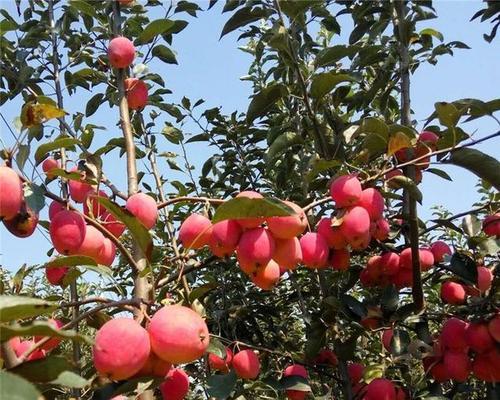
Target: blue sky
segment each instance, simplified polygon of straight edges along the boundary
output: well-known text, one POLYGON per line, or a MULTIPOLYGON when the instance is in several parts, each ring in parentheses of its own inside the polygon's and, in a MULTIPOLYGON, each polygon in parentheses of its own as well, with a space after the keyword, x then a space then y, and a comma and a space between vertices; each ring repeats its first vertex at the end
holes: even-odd
MULTIPOLYGON (((489 24, 467 21, 483 5, 478 1, 436 1, 435 5, 439 18, 425 22, 419 28, 431 27, 442 31, 446 41, 459 40, 468 44, 472 50, 457 50, 454 57, 442 56, 436 66, 426 65, 420 68, 412 78, 412 107, 421 129, 424 120, 432 113, 434 102, 456 100, 462 98, 476 98, 486 101, 498 97, 500 63, 498 39, 492 44, 486 43, 481 36, 490 29, 489 24)), ((250 84, 239 79, 246 74, 251 59, 248 55, 238 50, 237 33, 232 33, 219 40, 220 32, 229 14, 221 14, 220 5, 207 12, 200 12, 197 19, 181 15, 191 23, 185 30, 174 38, 173 48, 176 52, 179 65, 153 63, 150 68, 161 75, 173 93, 170 98, 179 102, 183 95, 193 99, 204 98, 206 107, 222 106, 224 112, 229 113, 235 110, 245 111, 251 91, 250 84)), ((430 174, 425 174, 421 189, 424 194, 424 201, 419 211, 423 219, 431 217, 430 206, 443 205, 454 213, 469 209, 477 197, 474 187, 477 181, 474 175, 456 167, 448 166, 444 168, 455 181, 449 182, 430 174)), ((23 263, 44 263, 47 258, 45 254, 51 245, 37 232, 31 237, 23 240, 12 237, 4 228, 0 228, 1 264, 9 269, 15 270, 23 263)), ((86 122, 105 125, 109 130, 98 132, 97 143, 103 143, 120 133, 114 125, 119 111, 104 106, 86 122), (116 118, 109 118, 114 111, 116 118)), ((125 191, 124 160, 112 155, 111 162, 105 163, 105 172, 125 191)), ((478 137, 485 136, 498 130, 497 122, 485 119, 464 124, 464 129, 478 137)), ((201 145, 192 145, 187 148, 190 160, 196 167, 206 159, 210 151, 201 145)), ((66 98, 65 107, 70 113, 84 109, 84 94, 81 90, 76 96, 66 98)), ((2 106, 2 114, 13 127, 12 121, 19 115, 21 102, 15 101, 2 106)), ((481 144, 479 149, 499 159, 500 153, 500 141, 481 144)), ((12 138, 4 123, 0 121, 1 137, 8 144, 12 144, 12 138)), ((15 16, 13 2, 3 1, 2 6, 15 16)), ((194 126, 186 125, 187 132, 198 133, 194 126)), ((344 42, 349 33, 346 29, 339 40, 344 42)), ((166 165, 162 165, 163 174, 170 176, 166 165)), ((181 152, 172 146, 164 151, 181 152)), ((198 2, 203 9, 208 2, 198 2)), ((344 16, 341 25, 348 20, 344 16)))

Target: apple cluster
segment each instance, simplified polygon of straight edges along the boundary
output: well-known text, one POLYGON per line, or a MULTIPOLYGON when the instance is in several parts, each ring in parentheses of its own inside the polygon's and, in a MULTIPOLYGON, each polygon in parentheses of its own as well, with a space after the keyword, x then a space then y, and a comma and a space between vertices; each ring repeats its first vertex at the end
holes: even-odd
POLYGON ((434 345, 433 354, 423 359, 424 369, 438 382, 444 382, 450 380, 461 382, 466 381, 471 373, 478 379, 488 382, 500 382, 500 352, 499 348, 500 338, 500 315, 496 314, 490 321, 480 321, 468 322, 455 317, 445 320, 441 332, 434 345))
POLYGON ((209 345, 210 338, 208 328, 204 320, 190 308, 178 305, 169 305, 161 308, 153 315, 146 329, 133 319, 125 318, 115 318, 105 323, 97 332, 93 352, 93 360, 95 368, 101 376, 117 381, 125 380, 134 377, 148 376, 166 378, 160 386, 160 390, 165 400, 181 400, 186 396, 189 390, 189 380, 187 375, 182 369, 173 367, 173 365, 189 363, 197 360, 204 355, 209 345))
POLYGON ((353 393, 355 397, 364 400, 404 400, 408 399, 407 393, 402 388, 395 384, 391 380, 384 378, 377 378, 372 380, 367 384, 363 383, 363 378, 365 370, 365 367, 362 363, 352 362, 347 365, 347 370, 353 393))
POLYGON ((224 373, 228 373, 232 368, 237 376, 243 379, 250 380, 256 379, 260 373, 261 366, 259 357, 257 353, 250 349, 243 349, 234 354, 230 347, 225 347, 225 357, 222 358, 211 352, 208 356, 208 363, 211 370, 224 373))
POLYGON ((467 303, 467 296, 477 297, 487 292, 491 287, 493 279, 493 274, 490 268, 483 266, 477 266, 477 281, 475 285, 463 284, 454 280, 447 280, 442 283, 440 291, 440 295, 443 302, 453 305, 461 305, 467 303))

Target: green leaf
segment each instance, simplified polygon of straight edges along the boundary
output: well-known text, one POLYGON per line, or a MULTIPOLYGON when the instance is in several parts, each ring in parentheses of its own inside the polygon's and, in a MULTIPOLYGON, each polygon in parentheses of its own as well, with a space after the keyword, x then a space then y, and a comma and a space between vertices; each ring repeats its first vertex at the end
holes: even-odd
POLYGON ((463 230, 468 236, 473 237, 479 235, 479 234, 482 230, 482 224, 478 217, 472 214, 468 214, 470 215, 465 216, 462 221, 462 228, 463 230))
POLYGON ((57 337, 85 343, 92 344, 92 340, 88 337, 84 336, 73 330, 65 330, 57 329, 51 324, 46 321, 35 321, 27 325, 21 325, 17 323, 8 325, 4 324, 0 324, 0 341, 5 341, 16 336, 36 336, 57 337))
POLYGON ((170 126, 166 125, 161 132, 165 138, 174 144, 178 144, 182 141, 184 140, 184 135, 183 137, 182 131, 177 128, 170 126))
POLYGON ((375 154, 385 153, 388 145, 389 135, 389 127, 381 120, 377 118, 371 117, 364 118, 359 128, 359 133, 364 133, 365 135, 363 146, 365 148, 369 151, 371 155, 377 155, 375 154))
POLYGON ((29 156, 30 150, 30 146, 25 144, 20 144, 16 155, 16 163, 17 163, 20 170, 23 170, 25 164, 29 156))
POLYGON ((441 124, 446 126, 449 128, 455 127, 459 120, 461 113, 454 104, 445 102, 435 102, 435 107, 439 120, 441 124))
POLYGON ((459 252, 455 252, 451 257, 449 265, 445 264, 446 268, 457 275, 464 280, 471 284, 477 284, 477 266, 474 260, 465 254, 459 252))
POLYGON ((285 85, 281 84, 274 84, 263 89, 255 95, 251 101, 247 111, 247 120, 250 124, 257 118, 262 116, 280 99, 284 97, 289 93, 285 85))
POLYGON ((442 42, 444 39, 442 33, 434 29, 430 28, 427 28, 420 31, 419 34, 422 35, 434 36, 435 37, 442 42))
POLYGON ((449 159, 449 163, 463 167, 482 179, 487 181, 498 190, 500 190, 500 162, 494 158, 478 150, 469 148, 461 148, 451 152, 449 159))
POLYGON ((152 53, 153 56, 156 57, 162 61, 169 64, 178 64, 176 57, 173 51, 169 48, 163 45, 158 45, 153 48, 152 53))
POLYGON ((285 390, 293 390, 307 392, 311 392, 311 387, 309 386, 307 378, 300 376, 294 375, 284 377, 279 381, 280 389, 285 390))
POLYGON ((210 341, 207 350, 208 353, 211 353, 215 355, 220 358, 225 359, 226 357, 226 348, 218 339, 214 337, 210 337, 210 341))
POLYGON ((151 253, 153 247, 151 236, 146 228, 139 222, 137 218, 107 198, 101 197, 97 197, 98 202, 102 205, 117 219, 125 224, 141 249, 146 256, 151 253))
POLYGON ((276 138, 269 147, 267 151, 266 156, 268 161, 272 160, 281 153, 286 150, 295 145, 302 144, 304 143, 302 136, 295 132, 285 132, 276 138))
POLYGON ((88 117, 94 114, 102 103, 104 98, 104 94, 100 93, 96 93, 88 102, 87 101, 85 114, 87 118, 88 117))
POLYGON ((227 374, 219 374, 210 376, 207 380, 207 390, 210 396, 218 400, 223 400, 228 398, 233 390, 237 380, 234 370, 232 370, 227 374))
POLYGON ((221 38, 228 33, 233 31, 250 23, 256 21, 260 19, 268 16, 270 11, 262 8, 243 7, 234 14, 231 17, 226 23, 223 28, 220 37, 221 38))
POLYGON ((354 78, 346 74, 340 74, 333 72, 324 73, 316 74, 312 79, 310 91, 312 97, 317 99, 321 98, 331 91, 340 83, 345 82, 349 82, 354 80, 354 78))
POLYGON ((434 174, 440 177, 449 181, 452 181, 452 178, 444 171, 440 169, 434 168, 430 168, 426 169, 426 172, 429 172, 434 174))
POLYGON ((58 308, 57 303, 35 298, 20 296, 0 295, 0 322, 4 322, 32 317, 50 313, 58 308))
POLYGON ((90 257, 84 256, 74 255, 76 256, 61 256, 49 261, 46 266, 47 268, 66 266, 76 266, 97 265, 94 259, 90 257))
POLYGON ((414 199, 420 203, 422 202, 422 194, 418 187, 416 183, 408 177, 401 175, 397 176, 395 176, 391 178, 391 182, 398 186, 408 190, 408 191, 414 199))
POLYGON ((41 162, 45 157, 47 153, 54 150, 62 148, 69 148, 79 143, 80 143, 78 139, 66 137, 60 137, 52 142, 46 143, 38 147, 35 153, 35 160, 37 164, 41 162))
POLYGON ((45 202, 44 191, 42 187, 30 182, 30 183, 23 185, 24 198, 28 207, 32 209, 35 213, 39 213, 45 206, 45 202))
POLYGON ((3 398, 10 400, 38 400, 42 399, 42 395, 33 384, 17 375, 3 370, 0 373, 0 391, 3 398))
POLYGON ((324 67, 333 65, 343 58, 346 57, 351 57, 355 55, 359 50, 359 46, 336 45, 320 51, 315 61, 317 67, 324 67))
POLYGON ((390 343, 390 350, 392 354, 396 355, 400 355, 405 353, 407 348, 410 343, 410 337, 407 331, 402 330, 398 329, 393 329, 393 336, 390 343))
POLYGON ((284 216, 291 215, 295 212, 280 200, 272 198, 249 199, 251 198, 238 197, 225 202, 218 207, 211 221, 214 223, 229 219, 237 219, 259 217, 284 216))
POLYGON ((111 398, 119 395, 126 394, 133 392, 137 396, 147 390, 157 388, 164 380, 164 378, 156 378, 141 376, 143 377, 130 378, 117 388, 116 389, 114 385, 111 389, 113 391, 111 396, 105 398, 111 398))
POLYGON ((210 282, 198 287, 194 288, 189 295, 189 302, 191 303, 195 300, 200 298, 204 296, 212 290, 218 287, 219 286, 218 284, 214 282, 210 282))
POLYGON ((50 356, 43 359, 24 363, 10 370, 14 373, 23 377, 32 382, 43 383, 59 383, 69 387, 78 388, 83 388, 90 382, 72 372, 72 366, 65 357, 59 356, 50 356))
POLYGON ((95 7, 90 4, 86 1, 82 0, 71 0, 70 2, 70 6, 76 9, 82 13, 97 18, 97 15, 95 7))
POLYGON ((345 294, 340 294, 340 300, 344 308, 344 310, 348 316, 354 315, 358 320, 366 316, 368 311, 365 305, 358 300, 352 296, 345 294))
POLYGON ((153 40, 154 37, 161 34, 170 29, 175 25, 174 21, 167 19, 159 19, 153 21, 147 25, 145 29, 141 32, 135 42, 137 44, 144 44, 148 43, 153 40))

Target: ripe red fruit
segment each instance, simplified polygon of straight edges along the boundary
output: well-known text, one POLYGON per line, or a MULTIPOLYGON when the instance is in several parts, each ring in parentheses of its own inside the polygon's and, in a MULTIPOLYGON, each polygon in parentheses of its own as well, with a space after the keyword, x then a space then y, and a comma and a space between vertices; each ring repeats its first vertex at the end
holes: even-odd
POLYGON ((31 236, 34 232, 38 224, 39 217, 37 213, 27 205, 23 200, 20 212, 16 216, 11 219, 3 220, 5 226, 9 232, 18 237, 23 238, 31 236))
POLYGON ((226 347, 225 352, 225 358, 222 358, 212 353, 209 353, 208 358, 208 362, 211 369, 215 371, 220 371, 224 373, 227 373, 232 365, 233 353, 229 347, 226 347))
POLYGON ((472 371, 476 378, 486 382, 500 382, 500 353, 498 349, 493 349, 488 352, 481 354, 476 354, 472 367, 472 371))
MULTIPOLYGON (((17 337, 15 337, 11 339, 10 338, 9 342, 13 350, 17 357, 20 357, 27 351, 35 344, 33 340, 21 340, 17 337)), ((41 359, 46 357, 45 351, 39 348, 35 350, 27 357, 26 361, 32 361, 41 359)))
POLYGON ((435 148, 435 146, 438 140, 439 140, 439 136, 433 132, 431 131, 423 131, 419 134, 418 141, 426 144, 430 147, 435 148))
POLYGON ((150 352, 150 341, 148 332, 133 319, 125 318, 115 318, 105 323, 97 332, 93 349, 93 360, 96 370, 102 375, 114 380, 122 380, 127 379, 139 372, 148 359, 150 352))
POLYGON ((151 351, 148 358, 146 362, 138 373, 137 376, 150 376, 165 377, 172 368, 172 364, 159 358, 151 351))
POLYGON ((410 269, 400 268, 397 274, 393 276, 391 280, 392 282, 397 288, 410 287, 413 285, 413 271, 410 269))
POLYGON ((500 213, 495 213, 497 214, 490 215, 486 217, 483 221, 482 226, 484 233, 489 236, 493 236, 500 237, 500 213))
POLYGON ((459 382, 463 382, 466 381, 471 371, 471 364, 469 358, 467 354, 461 351, 455 351, 449 350, 445 352, 443 360, 444 365, 450 378, 459 382))
POLYGON ((278 264, 281 268, 286 269, 292 270, 296 268, 298 264, 302 262, 302 251, 298 237, 296 237, 289 239, 279 239, 275 240, 275 250, 273 256, 273 258, 278 264))
POLYGON ((148 329, 150 336, 152 349, 158 357, 164 360, 175 364, 191 362, 201 357, 205 352, 209 344, 209 334, 207 326, 205 322, 196 312, 189 308, 178 305, 164 306, 154 314, 149 325, 148 329))
MULTIPOLYGON (((41 346, 40 349, 44 350, 47 352, 51 351, 53 349, 59 345, 61 341, 61 339, 57 337, 53 337, 41 346)), ((57 330, 61 329, 64 324, 62 321, 55 319, 49 319, 47 322, 51 325, 57 330)), ((45 338, 46 337, 40 336, 35 336, 34 339, 35 343, 45 338)))
MULTIPOLYGON (((298 376, 307 379, 308 375, 307 371, 302 365, 294 364, 287 367, 284 371, 283 375, 284 377, 293 376, 298 376)), ((307 395, 308 391, 300 390, 286 390, 286 394, 289 400, 303 400, 307 395)))
POLYGON ((319 222, 317 226, 317 231, 327 242, 329 247, 337 250, 345 248, 348 244, 346 240, 342 234, 340 230, 340 226, 331 226, 333 219, 324 217, 319 222))
POLYGON ((452 253, 451 248, 445 242, 441 241, 436 241, 431 244, 430 249, 434 257, 434 262, 439 263, 443 261, 446 254, 451 255, 452 253))
POLYGON ((353 363, 349 363, 347 366, 348 375, 353 386, 358 383, 362 379, 364 371, 364 365, 355 362, 353 363))
POLYGON ((52 201, 49 207, 49 219, 52 220, 58 212, 65 210, 67 210, 66 209, 65 205, 56 201, 52 201))
POLYGON ((390 231, 390 227, 389 223, 386 219, 380 218, 380 219, 374 222, 373 224, 375 224, 374 229, 372 233, 373 238, 380 241, 386 241, 389 236, 390 231))
POLYGON ((279 216, 266 218, 267 224, 269 229, 275 238, 282 239, 289 239, 298 236, 303 233, 307 226, 307 218, 302 208, 290 201, 282 201, 288 206, 294 210, 295 214, 288 216, 279 216))
POLYGON ((128 198, 126 204, 126 209, 133 215, 148 229, 153 228, 156 223, 158 215, 158 211, 157 206, 155 200, 151 197, 144 193, 136 193, 128 198))
POLYGON ((238 243, 237 248, 238 257, 240 256, 256 267, 262 267, 268 264, 272 257, 275 249, 275 242, 271 234, 267 229, 259 227, 243 232, 238 243))
POLYGON ((396 389, 394 384, 390 380, 381 378, 378 378, 373 380, 367 385, 365 395, 363 399, 366 400, 396 400, 396 389))
MULTIPOLYGON (((419 250, 419 256, 420 266, 422 271, 426 271, 431 268, 434 263, 434 257, 432 252, 429 249, 421 248, 419 250)), ((412 259, 411 248, 405 248, 400 254, 400 268, 412 269, 412 259)))
POLYGON ((491 287, 493 279, 493 275, 492 271, 488 268, 484 266, 479 266, 477 269, 478 278, 477 279, 477 288, 483 293, 489 290, 491 287))
POLYGON ((348 249, 342 249, 338 250, 333 250, 329 259, 329 263, 332 267, 334 270, 343 271, 347 271, 349 267, 350 261, 350 253, 348 249))
POLYGON ((233 356, 232 366, 237 376, 243 379, 256 379, 260 372, 260 363, 258 355, 252 350, 248 349, 239 352, 233 356))
POLYGON ((361 197, 362 193, 362 189, 361 184, 356 175, 344 175, 337 178, 331 183, 330 188, 330 194, 332 198, 335 202, 338 208, 348 207, 356 205, 359 201, 361 197))
POLYGON ((97 255, 94 259, 98 264, 107 266, 111 266, 115 258, 116 254, 116 247, 114 243, 108 238, 103 238, 102 247, 97 255))
POLYGON ((49 283, 53 285, 61 285, 63 281, 64 278, 69 270, 69 267, 64 266, 58 267, 54 267, 46 266, 45 271, 46 277, 49 283))
POLYGON ((94 192, 89 192, 83 204, 84 215, 91 216, 95 218, 99 218, 104 219, 108 213, 105 207, 99 203, 98 198, 108 198, 108 195, 100 189, 98 193, 94 192))
POLYGON ((322 349, 314 359, 313 361, 315 364, 331 366, 332 367, 336 367, 338 363, 338 361, 337 357, 335 353, 329 349, 322 349))
POLYGON ((368 188, 362 191, 360 199, 357 205, 361 206, 367 210, 371 221, 376 221, 382 218, 383 211, 385 206, 384 199, 378 190, 374 188, 368 188))
POLYGON ((163 400, 181 400, 185 398, 189 391, 189 380, 188 376, 184 370, 176 368, 170 370, 165 378, 165 381, 161 384, 159 388, 162 395, 163 400))
POLYGON ((440 341, 442 345, 446 348, 454 350, 462 350, 466 348, 467 344, 465 340, 465 331, 469 323, 454 317, 453 317, 445 321, 442 328, 440 336, 440 341))
POLYGON ((309 268, 318 269, 326 267, 328 261, 329 251, 328 245, 326 241, 323 236, 317 233, 309 232, 302 236, 300 240, 300 244, 302 252, 303 264, 309 268))
POLYGON ((271 259, 264 267, 259 268, 252 274, 249 276, 254 284, 263 290, 270 290, 274 288, 278 282, 281 274, 280 266, 275 261, 271 259))
MULTIPOLYGON (((74 202, 80 203, 84 203, 88 195, 94 190, 91 185, 87 183, 82 180, 76 180, 72 179, 68 181, 68 185, 69 193, 74 202)), ((70 172, 79 172, 77 168, 73 168, 70 172)))
POLYGON ((46 159, 45 159, 42 164, 42 169, 45 174, 46 174, 47 178, 52 179, 54 178, 54 175, 50 172, 54 170, 61 168, 60 163, 60 162, 50 157, 46 159))
POLYGON ((50 228, 49 230, 51 239, 55 249, 61 254, 69 254, 76 251, 83 243, 86 233, 86 225, 82 216, 75 211, 63 210, 55 215, 50 224, 50 228))
POLYGON ((426 374, 430 374, 436 382, 444 382, 450 379, 450 377, 445 366, 443 362, 440 358, 434 357, 427 357, 422 360, 423 362, 424 370, 426 374))
POLYGON ((488 329, 490 334, 497 343, 499 343, 500 341, 500 315, 496 315, 488 324, 488 329))
POLYGON ((216 223, 212 227, 209 245, 211 252, 218 257, 223 257, 231 255, 235 250, 241 236, 242 230, 239 224, 233 220, 226 220, 216 223))
POLYGON ((451 281, 446 281, 442 283, 441 288, 440 294, 441 298, 445 303, 449 304, 458 305, 466 303, 466 294, 464 286, 459 283, 451 281))
POLYGON ((6 166, 0 166, 0 220, 4 219, 8 220, 14 218, 19 212, 21 208, 23 200, 23 193, 21 180, 14 170, 6 166))
MULTIPOLYGON (((256 218, 244 218, 236 220, 241 227, 245 229, 249 229, 258 227, 264 223, 265 219, 258 217, 256 218)), ((241 198, 239 197, 254 199, 259 199, 264 197, 260 193, 253 191, 243 191, 236 196, 236 198, 241 198)))
POLYGON ((108 56, 110 65, 115 68, 125 68, 131 65, 135 57, 135 48, 132 42, 128 39, 122 36, 118 36, 110 41, 108 48, 108 56))
POLYGON ((211 236, 212 225, 210 220, 203 215, 194 213, 189 216, 181 225, 179 232, 179 239, 185 248, 198 249, 208 244, 211 236))
POLYGON ((110 213, 105 212, 102 216, 102 225, 111 233, 117 238, 121 238, 120 237, 126 229, 126 227, 123 223, 119 221, 110 213))
POLYGON ((86 256, 96 260, 99 256, 102 250, 104 243, 104 238, 103 234, 92 225, 87 225, 85 231, 85 236, 83 241, 79 248, 75 251, 71 251, 70 254, 86 256))
POLYGON ((148 90, 147 86, 145 82, 139 79, 135 78, 127 78, 124 82, 126 93, 127 102, 130 109, 135 110, 143 109, 147 105, 148 99, 148 90))
POLYGON ((366 243, 367 235, 369 239, 370 223, 369 213, 363 207, 355 206, 347 211, 343 218, 342 224, 340 226, 340 231, 351 246, 358 248, 358 247, 369 243, 366 243))
POLYGON ((392 276, 398 273, 399 269, 400 258, 399 255, 393 252, 387 252, 382 254, 379 261, 380 265, 380 269, 383 275, 387 275, 392 276))
POLYGON ((465 331, 465 339, 468 346, 473 350, 478 353, 482 353, 492 348, 495 344, 493 337, 490 334, 486 323, 470 323, 465 331))
POLYGON ((394 332, 393 329, 388 329, 383 331, 381 339, 384 347, 388 352, 391 352, 391 344, 394 332))

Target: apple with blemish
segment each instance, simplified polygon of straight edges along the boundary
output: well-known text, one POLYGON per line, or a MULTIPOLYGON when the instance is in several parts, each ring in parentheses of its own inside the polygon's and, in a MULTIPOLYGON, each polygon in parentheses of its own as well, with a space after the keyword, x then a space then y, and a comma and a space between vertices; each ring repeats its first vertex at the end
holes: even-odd
POLYGON ((275 287, 278 282, 281 275, 280 267, 277 262, 271 259, 266 265, 260 268, 256 269, 256 271, 250 275, 252 282, 257 286, 263 290, 271 290, 275 287))
POLYGON ((17 237, 21 238, 25 238, 31 236, 34 232, 37 227, 39 219, 38 213, 37 213, 23 201, 20 211, 13 218, 8 220, 4 219, 3 222, 8 231, 17 237))
POLYGON ((345 248, 348 244, 346 239, 342 234, 339 226, 332 226, 332 219, 324 217, 319 222, 316 228, 317 233, 319 233, 326 240, 329 247, 337 250, 345 248))
POLYGON ((269 230, 265 228, 260 227, 244 231, 241 236, 237 246, 237 254, 251 264, 256 268, 262 267, 268 264, 274 254, 275 246, 275 242, 273 237, 269 230))

